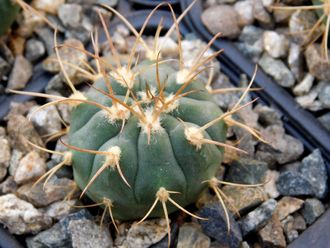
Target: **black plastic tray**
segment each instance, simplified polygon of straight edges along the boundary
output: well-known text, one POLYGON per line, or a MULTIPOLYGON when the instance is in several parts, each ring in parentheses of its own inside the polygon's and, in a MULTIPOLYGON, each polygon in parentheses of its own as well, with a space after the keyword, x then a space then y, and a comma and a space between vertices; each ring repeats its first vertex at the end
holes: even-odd
MULTIPOLYGON (((330 134, 312 114, 302 108, 286 90, 281 87, 276 83, 259 68, 255 80, 255 85, 264 89, 259 94, 262 100, 279 110, 283 115, 287 130, 297 137, 300 137, 306 147, 310 150, 317 148, 321 150, 324 157, 328 162, 328 170, 330 174, 329 160, 330 162, 330 134)), ((234 83, 239 83, 239 78, 242 73, 252 77, 255 68, 255 64, 241 53, 232 42, 224 39, 218 39, 213 43, 213 47, 217 50, 224 49, 224 52, 219 57, 224 73, 227 74, 234 83)), ((206 28, 201 21, 202 5, 202 1, 198 0, 186 16, 184 20, 189 29, 206 41, 211 40, 213 36, 206 28)), ((192 0, 180 0, 180 3, 182 11, 187 8, 191 1, 192 0)))
MULTIPOLYGON (((275 98, 272 94, 277 95, 279 94, 281 99, 287 103, 294 100, 287 97, 286 92, 282 92, 280 87, 276 86, 273 82, 260 71, 259 70, 257 78, 256 84, 264 88, 264 93, 260 94, 261 100, 266 104, 277 107, 286 117, 284 119, 288 133, 303 141, 304 145, 308 150, 312 150, 316 146, 314 142, 309 140, 315 136, 305 136, 308 132, 297 131, 295 123, 290 123, 300 116, 304 114, 304 118, 311 118, 300 111, 299 112, 298 117, 294 115, 295 119, 291 117, 291 112, 286 110, 286 108, 281 108, 282 104, 278 103, 278 98, 274 99, 275 98), (270 81, 271 86, 264 86, 261 82, 265 81, 265 78, 270 81), (271 94, 270 95, 271 90, 275 91, 271 94)), ((245 71, 240 66, 236 65, 232 62, 233 60, 228 59, 228 53, 225 52, 225 58, 220 57, 222 64, 222 71, 230 78, 232 82, 238 84, 240 80, 240 74, 245 73, 250 76, 251 76, 255 66, 244 58, 245 63, 249 63, 245 71)), ((164 11, 157 11, 157 13, 151 18, 146 32, 156 29, 161 19, 165 31, 173 24, 171 13, 164 11)), ((126 17, 132 24, 135 28, 140 29, 150 11, 137 11, 126 17)), ((16 248, 20 247, 14 239, 14 237, 6 232, 4 232, 0 224, 0 248, 6 248, 11 247, 16 248)), ((37 90, 46 85, 50 78, 49 74, 42 73, 39 75, 34 75, 34 77, 39 83, 35 86, 37 90)), ((182 35, 186 35, 194 30, 192 24, 187 25, 188 22, 184 23, 180 23, 179 25, 182 35)), ((116 20, 111 23, 110 32, 113 32, 116 26, 122 22, 116 20)), ((300 238, 293 244, 300 244, 300 246, 289 246, 293 248, 303 247, 300 242, 300 238)), ((230 50, 235 48, 227 42, 225 48, 230 50)), ((22 96, 19 100, 22 101, 29 99, 29 97, 22 96)), ((29 84, 26 90, 34 90, 34 88, 29 84)), ((105 37, 101 35, 100 42, 105 41, 105 37)), ((237 55, 241 62, 241 54, 236 51, 237 55)), ((3 107, 2 103, 0 100, 1 112, 3 107)), ((324 232, 328 229, 321 229, 324 232)), ((192 12, 192 15, 196 14, 196 12, 192 12)), ((327 140, 325 135, 325 139, 323 143, 327 140)), ((20 97, 18 96, 10 96, 13 97, 20 97)), ((193 10, 196 11, 195 7, 193 10)))
POLYGON ((23 246, 17 241, 15 237, 8 232, 1 224, 0 226, 0 248, 23 248, 23 246))
POLYGON ((128 0, 134 4, 138 4, 142 6, 149 7, 155 7, 159 4, 163 2, 167 2, 171 4, 172 5, 174 5, 179 4, 179 0, 128 0))

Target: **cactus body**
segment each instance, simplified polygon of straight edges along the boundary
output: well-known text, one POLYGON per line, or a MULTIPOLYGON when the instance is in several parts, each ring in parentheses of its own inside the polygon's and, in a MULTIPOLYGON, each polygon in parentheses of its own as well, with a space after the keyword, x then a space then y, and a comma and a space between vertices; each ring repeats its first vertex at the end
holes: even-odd
MULTIPOLYGON (((208 186, 202 182, 214 177, 223 157, 223 148, 210 144, 204 144, 199 148, 191 144, 186 138, 185 131, 186 126, 199 127, 220 116, 222 112, 205 88, 205 84, 202 78, 195 78, 182 93, 192 91, 188 95, 179 98, 172 109, 162 112, 159 119, 160 128, 151 132, 149 142, 147 133, 142 127, 138 118, 131 114, 122 128, 122 120, 112 120, 104 110, 86 103, 79 104, 72 113, 70 132, 70 145, 86 149, 101 151, 107 151, 114 147, 119 147, 121 152, 119 161, 120 167, 130 187, 124 181, 116 169, 110 168, 105 169, 90 186, 86 193, 94 202, 101 202, 105 198, 111 200, 113 204, 112 212, 116 219, 125 220, 141 218, 146 214, 155 200, 158 190, 163 186, 166 190, 181 192, 170 196, 181 206, 186 206, 196 201, 202 190, 208 186)), ((145 61, 133 69, 139 74, 135 77, 131 90, 137 98, 127 97, 127 87, 110 77, 111 86, 116 98, 126 102, 132 107, 137 100, 145 113, 156 108, 154 101, 144 101, 142 95, 149 89, 157 89, 157 75, 155 63, 150 61, 145 61)), ((73 167, 75 180, 80 188, 84 189, 88 183, 105 161, 105 155, 87 153, 74 150, 73 155, 73 167)), ((159 65, 159 79, 165 86, 164 96, 168 97, 176 93, 182 85, 177 82, 177 72, 170 66, 164 63, 159 65)), ((108 92, 106 80, 99 78, 91 89, 86 94, 87 99, 101 104, 110 108, 114 102, 110 98, 95 88, 108 92)), ((226 136, 226 127, 223 121, 220 121, 203 131, 204 138, 224 143, 226 136)), ((150 216, 155 217, 163 216, 162 205, 158 203, 150 216)), ((168 211, 172 212, 176 210, 175 206, 168 204, 168 211)), ((155 94, 160 93, 158 89, 155 94)))
POLYGON ((19 10, 19 8, 17 5, 13 4, 11 0, 1 0, 0 3, 0 36, 1 36, 6 33, 6 32, 10 27, 14 21, 19 10))

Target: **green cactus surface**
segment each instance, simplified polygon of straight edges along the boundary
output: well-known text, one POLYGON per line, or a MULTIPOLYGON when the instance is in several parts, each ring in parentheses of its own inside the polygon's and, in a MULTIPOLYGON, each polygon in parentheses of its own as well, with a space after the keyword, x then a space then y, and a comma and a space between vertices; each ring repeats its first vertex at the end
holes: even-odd
POLYGON ((4 35, 10 27, 14 21, 18 12, 19 12, 19 6, 12 3, 14 2, 10 0, 1 0, 0 3, 0 36, 4 35))
MULTIPOLYGON (((214 142, 225 142, 226 136, 226 124, 222 119, 206 128, 200 128, 206 124, 224 114, 205 88, 205 79, 201 76, 194 78, 185 88, 179 81, 178 72, 168 63, 159 64, 150 60, 145 60, 132 69, 130 80, 121 79, 110 73, 109 78, 99 77, 85 95, 87 101, 94 102, 104 106, 103 108, 87 103, 81 103, 74 108, 72 115, 69 137, 69 145, 80 149, 72 149, 72 163, 75 181, 82 190, 87 188, 86 193, 96 203, 102 202, 106 199, 111 201, 113 217, 120 220, 128 220, 141 218, 145 216, 153 204, 156 204, 149 217, 162 217, 164 214, 161 202, 155 203, 156 199, 161 199, 161 189, 165 189, 175 203, 183 207, 195 202, 201 193, 208 185, 205 181, 214 178, 223 158, 223 147, 217 146, 214 142), (84 150, 98 151, 93 154, 84 150), (194 140, 194 134, 199 137, 194 140)), ((167 204, 168 214, 178 209, 172 201, 167 204)))

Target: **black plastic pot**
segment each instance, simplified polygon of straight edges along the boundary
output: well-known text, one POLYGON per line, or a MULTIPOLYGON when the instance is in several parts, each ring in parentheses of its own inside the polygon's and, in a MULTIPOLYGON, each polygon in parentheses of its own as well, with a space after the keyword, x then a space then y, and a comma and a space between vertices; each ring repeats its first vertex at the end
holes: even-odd
MULTIPOLYGON (((262 92, 258 93, 265 102, 279 110, 283 114, 287 129, 297 137, 300 137, 306 147, 310 150, 317 148, 321 150, 325 159, 329 162, 330 160, 330 134, 312 114, 302 108, 286 90, 281 87, 276 83, 259 68, 255 80, 255 86, 263 88, 262 92)), ((241 53, 232 42, 224 39, 218 39, 213 43, 213 47, 217 50, 224 49, 224 52, 219 57, 224 73, 228 75, 233 82, 239 83, 239 77, 242 73, 252 77, 255 68, 255 64, 241 53)), ((206 28, 203 24, 200 18, 203 10, 202 5, 202 1, 198 0, 186 16, 184 20, 190 30, 198 35, 206 41, 211 40, 213 36, 206 28)), ((182 11, 187 8, 191 1, 192 0, 180 0, 180 3, 182 11)), ((330 173, 330 167, 328 166, 329 175, 330 173)))

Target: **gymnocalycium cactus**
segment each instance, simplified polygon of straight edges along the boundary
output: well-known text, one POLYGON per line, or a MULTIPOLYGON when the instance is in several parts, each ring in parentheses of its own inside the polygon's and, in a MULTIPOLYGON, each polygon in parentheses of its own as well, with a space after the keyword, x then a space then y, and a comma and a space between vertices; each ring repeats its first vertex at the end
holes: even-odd
MULTIPOLYGON (((55 153, 63 155, 63 161, 40 178, 37 183, 46 178, 45 182, 64 165, 72 165, 76 183, 82 191, 82 195, 86 194, 98 205, 102 205, 107 209, 116 228, 115 219, 126 220, 165 216, 169 230, 168 214, 179 209, 196 218, 201 218, 184 209, 184 207, 196 201, 203 189, 209 187, 214 191, 224 208, 224 195, 218 184, 231 184, 218 180, 215 176, 224 155, 224 148, 244 152, 226 143, 226 129, 228 125, 237 125, 245 129, 260 140, 258 132, 231 118, 233 114, 252 102, 240 105, 252 84, 253 78, 237 103, 224 114, 215 102, 212 95, 226 90, 211 90, 210 81, 199 75, 207 69, 206 65, 222 51, 218 51, 210 55, 205 54, 212 43, 219 35, 215 36, 196 58, 189 68, 182 59, 181 39, 178 30, 178 22, 173 11, 174 26, 165 34, 165 40, 173 31, 177 29, 179 62, 161 59, 162 45, 158 42, 161 29, 161 23, 156 32, 154 48, 150 49, 142 37, 145 24, 139 33, 114 9, 103 6, 121 17, 137 38, 126 65, 121 63, 102 15, 99 13, 114 60, 113 66, 99 56, 99 49, 96 41, 97 37, 92 36, 95 53, 93 54, 76 47, 72 47, 94 58, 96 62, 96 71, 94 75, 85 68, 79 69, 85 76, 93 81, 90 89, 84 94, 76 90, 63 65, 75 66, 61 60, 55 32, 55 51, 63 74, 73 93, 70 97, 56 96, 38 93, 11 91, 17 93, 28 94, 52 99, 55 101, 42 105, 39 109, 53 104, 68 103, 72 105, 73 109, 69 131, 69 144, 65 144, 71 151, 55 153), (147 58, 139 63, 136 53, 138 43, 145 48, 147 58)), ((147 23, 154 11, 147 17, 147 23)), ((228 214, 225 208, 229 228, 228 214)))

